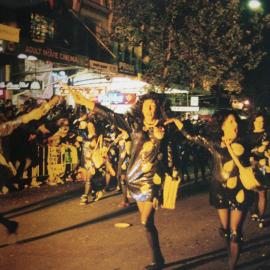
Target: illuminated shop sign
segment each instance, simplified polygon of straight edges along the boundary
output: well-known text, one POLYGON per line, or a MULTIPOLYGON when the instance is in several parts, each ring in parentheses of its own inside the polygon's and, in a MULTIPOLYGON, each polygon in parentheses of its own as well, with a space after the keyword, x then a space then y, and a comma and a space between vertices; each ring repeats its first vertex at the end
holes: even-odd
POLYGON ((0 89, 13 90, 42 90, 43 88, 43 82, 41 81, 22 81, 18 82, 0 82, 0 89))
POLYGON ((22 45, 20 52, 29 55, 34 55, 38 57, 38 58, 42 58, 46 60, 50 60, 54 62, 62 62, 75 65, 81 66, 88 67, 88 58, 84 56, 72 54, 73 53, 66 52, 62 50, 58 50, 50 48, 42 47, 26 44, 27 45, 22 45))
POLYGON ((134 65, 128 64, 124 62, 119 62, 118 65, 118 69, 120 73, 126 73, 124 74, 134 75, 136 74, 135 67, 134 65))
POLYGON ((190 105, 193 106, 199 106, 199 97, 197 96, 191 96, 190 99, 190 105))
POLYGON ((172 106, 170 107, 172 111, 179 112, 198 112, 199 110, 199 106, 172 106))
POLYGON ((110 64, 94 60, 89 60, 89 64, 90 68, 91 68, 105 72, 112 73, 116 73, 118 72, 118 68, 117 65, 110 64))
POLYGON ((125 93, 112 92, 108 93, 101 95, 98 96, 98 102, 100 102, 102 104, 134 104, 136 101, 136 94, 134 93, 125 93))
POLYGON ((10 26, 2 24, 0 24, 0 39, 4 40, 18 43, 19 41, 19 37, 20 29, 10 26))

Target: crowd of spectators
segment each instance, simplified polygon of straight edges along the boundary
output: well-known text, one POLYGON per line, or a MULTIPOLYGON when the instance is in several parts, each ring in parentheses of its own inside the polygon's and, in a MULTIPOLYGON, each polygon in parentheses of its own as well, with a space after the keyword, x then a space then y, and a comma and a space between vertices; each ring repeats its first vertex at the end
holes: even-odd
MULTIPOLYGON (((80 172, 83 157, 82 135, 86 132, 88 122, 93 123, 98 134, 102 134, 104 138, 103 142, 108 149, 109 160, 117 172, 118 154, 118 146, 114 144, 115 138, 119 135, 119 131, 112 126, 104 119, 99 118, 98 116, 89 114, 84 106, 77 106, 73 107, 69 105, 63 100, 61 104, 57 105, 38 121, 32 121, 26 125, 22 125, 16 129, 9 135, 2 138, 1 149, 0 171, 1 175, 0 182, 0 193, 4 194, 10 192, 19 190, 29 187, 37 187, 45 183, 51 185, 63 184, 67 181, 78 181, 82 179, 80 172), (5 166, 6 162, 11 165, 9 167, 5 166)), ((198 180, 199 178, 206 179, 207 169, 209 170, 210 159, 206 150, 199 146, 186 141, 179 143, 179 139, 175 142, 176 148, 175 163, 181 173, 183 181, 198 180)), ((23 103, 16 106, 12 104, 11 100, 7 100, 0 105, 0 123, 12 120, 30 111, 38 106, 38 102, 33 98, 29 98, 23 103)), ((190 130, 203 129, 204 122, 200 121, 194 121, 187 119, 186 126, 190 125, 190 130)), ((103 185, 108 190, 110 184, 119 187, 117 180, 112 178, 96 185, 103 185)))

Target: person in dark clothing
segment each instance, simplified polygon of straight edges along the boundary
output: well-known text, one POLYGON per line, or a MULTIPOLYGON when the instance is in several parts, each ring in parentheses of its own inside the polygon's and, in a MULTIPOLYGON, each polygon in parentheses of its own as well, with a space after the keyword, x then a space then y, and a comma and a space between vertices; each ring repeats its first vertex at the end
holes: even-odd
MULTIPOLYGON (((247 142, 248 140, 250 151, 250 160, 253 167, 257 167, 264 175, 270 179, 270 167, 268 163, 268 158, 267 156, 270 150, 269 144, 270 138, 268 133, 265 128, 265 124, 266 118, 264 114, 259 112, 254 114, 251 119, 250 123, 251 125, 250 132, 248 135, 247 142)), ((263 189, 259 190, 255 193, 255 198, 253 206, 251 210, 251 217, 253 220, 258 222, 259 227, 263 227, 264 223, 264 216, 266 208, 267 200, 267 189, 263 189)))
POLYGON ((249 159, 249 153, 248 148, 243 141, 238 130, 240 126, 240 121, 236 113, 230 110, 223 110, 218 112, 213 116, 212 125, 209 129, 212 135, 207 138, 200 135, 191 135, 186 132, 181 121, 177 119, 170 119, 167 124, 174 122, 178 128, 185 137, 192 142, 207 148, 213 157, 213 171, 212 180, 210 186, 210 204, 217 209, 218 214, 221 225, 219 232, 226 241, 229 253, 229 270, 235 270, 240 252, 240 245, 242 241, 242 228, 245 215, 249 208, 252 202, 254 193, 252 190, 248 190, 244 185, 242 181, 239 162, 244 167, 250 166, 249 159))
POLYGON ((118 184, 122 192, 123 198, 119 205, 117 206, 122 207, 128 207, 129 205, 129 201, 127 191, 127 183, 126 178, 128 165, 129 163, 130 155, 131 141, 129 136, 128 133, 123 130, 122 131, 118 136, 119 140, 118 144, 119 150, 119 157, 118 161, 117 174, 118 184))
MULTIPOLYGON (((53 97, 50 101, 43 104, 39 107, 35 109, 34 109, 29 112, 18 117, 14 120, 9 121, 1 123, 0 124, 0 150, 2 150, 2 146, 1 141, 2 138, 11 134, 15 129, 24 124, 26 124, 33 120, 37 120, 39 119, 48 112, 51 108, 52 107, 58 103, 59 99, 58 97, 53 97)), ((6 218, 1 214, 0 215, 0 223, 4 225, 7 229, 8 233, 16 233, 18 227, 18 223, 15 221, 10 220, 6 218)), ((10 166, 12 166, 6 160, 0 151, 2 165, 6 167, 10 170, 11 170, 10 166)), ((1 183, 1 177, 0 179, 0 185, 1 183)))

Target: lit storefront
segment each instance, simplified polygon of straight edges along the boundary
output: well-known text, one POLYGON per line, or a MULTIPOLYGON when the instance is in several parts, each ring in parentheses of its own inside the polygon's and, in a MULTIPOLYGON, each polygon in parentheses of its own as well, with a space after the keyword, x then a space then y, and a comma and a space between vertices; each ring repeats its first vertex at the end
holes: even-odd
MULTIPOLYGON (((118 65, 114 65, 97 61, 89 60, 89 69, 81 71, 69 78, 62 73, 62 79, 58 74, 56 78, 63 82, 68 82, 79 91, 80 91, 86 96, 95 100, 119 113, 125 113, 137 100, 138 96, 146 92, 147 83, 140 81, 137 77, 119 73, 118 65)), ((55 90, 57 94, 63 94, 57 85, 55 90)), ((68 97, 69 103, 72 103, 72 99, 68 97)), ((68 96, 68 92, 64 94, 68 96)))

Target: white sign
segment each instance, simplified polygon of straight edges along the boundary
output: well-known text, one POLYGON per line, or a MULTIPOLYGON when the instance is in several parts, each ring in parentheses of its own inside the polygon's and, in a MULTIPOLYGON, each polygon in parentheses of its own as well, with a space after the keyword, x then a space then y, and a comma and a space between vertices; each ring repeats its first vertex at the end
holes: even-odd
POLYGON ((195 112, 199 111, 199 106, 172 106, 170 107, 172 111, 183 112, 195 112))
POLYGON ((12 90, 41 90, 43 89, 43 85, 42 81, 37 81, 38 80, 34 81, 29 81, 11 82, 0 82, 0 87, 1 89, 12 90))
POLYGON ((109 73, 118 73, 118 69, 117 65, 114 65, 98 61, 93 60, 89 60, 89 64, 90 68, 96 69, 102 71, 109 73))
POLYGON ((128 74, 133 75, 135 75, 136 74, 134 65, 128 64, 124 62, 119 62, 118 64, 119 72, 128 74))
MULTIPOLYGON (((41 91, 33 91, 32 96, 34 98, 48 99, 49 98, 53 95, 53 87, 52 82, 53 78, 52 73, 52 69, 53 65, 52 62, 47 62, 39 60, 35 61, 26 60, 25 63, 25 72, 28 74, 25 76, 25 80, 33 81, 34 80, 43 82, 43 87, 39 89, 39 90, 43 90, 41 91)), ((31 90, 38 90, 37 88, 33 89, 31 87, 31 90)))
POLYGON ((190 101, 190 105, 193 106, 198 106, 199 104, 199 97, 197 96, 191 96, 190 101))

